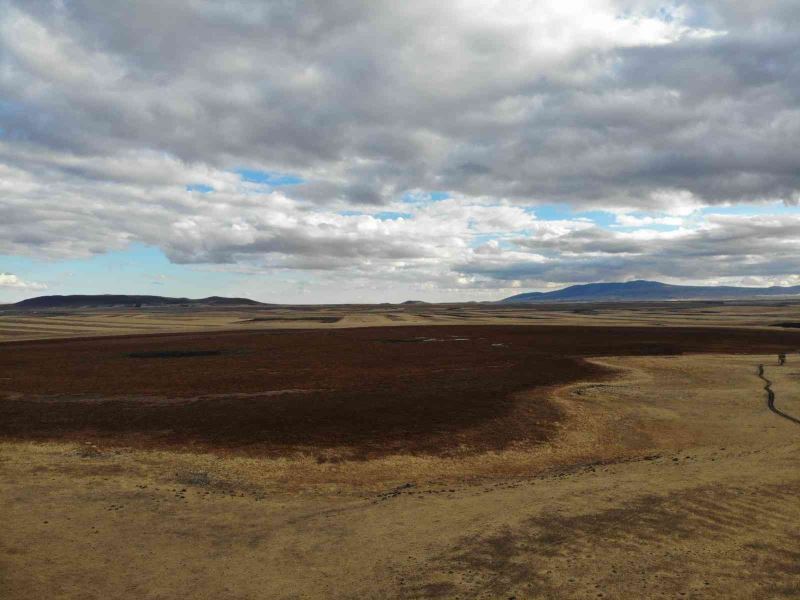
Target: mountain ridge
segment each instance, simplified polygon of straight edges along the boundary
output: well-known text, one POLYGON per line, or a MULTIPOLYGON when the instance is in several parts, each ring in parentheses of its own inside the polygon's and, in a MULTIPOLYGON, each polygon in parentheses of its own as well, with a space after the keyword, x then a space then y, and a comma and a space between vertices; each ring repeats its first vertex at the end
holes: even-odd
POLYGON ((574 285, 550 292, 531 292, 519 294, 497 301, 501 303, 575 302, 608 301, 685 300, 717 300, 800 295, 800 286, 776 286, 757 288, 734 286, 691 286, 667 284, 661 282, 644 280, 636 280, 628 282, 595 283, 574 285))

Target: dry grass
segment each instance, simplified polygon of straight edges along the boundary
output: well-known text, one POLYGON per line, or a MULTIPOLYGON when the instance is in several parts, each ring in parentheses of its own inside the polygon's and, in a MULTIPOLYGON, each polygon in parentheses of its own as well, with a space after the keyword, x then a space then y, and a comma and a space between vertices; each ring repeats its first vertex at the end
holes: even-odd
POLYGON ((312 457, 257 458, 131 450, 56 443, 5 443, 0 446, 0 595, 4 598, 376 598, 797 598, 800 593, 800 501, 800 427, 768 411, 755 365, 765 363, 782 409, 800 414, 800 363, 791 355, 787 367, 774 367, 775 356, 690 355, 678 357, 630 357, 601 359, 621 372, 617 380, 574 384, 554 391, 556 401, 569 415, 556 439, 540 447, 451 458, 400 455, 368 461, 320 463, 312 457))

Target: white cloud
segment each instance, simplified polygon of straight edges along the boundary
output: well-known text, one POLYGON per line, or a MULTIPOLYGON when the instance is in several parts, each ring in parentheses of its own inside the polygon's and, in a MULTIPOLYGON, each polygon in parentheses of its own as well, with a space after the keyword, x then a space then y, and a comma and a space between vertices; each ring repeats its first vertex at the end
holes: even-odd
POLYGON ((26 290, 43 290, 47 288, 45 284, 34 282, 27 282, 21 279, 17 276, 13 274, 0 272, 0 287, 21 289, 26 290))
POLYGON ((684 219, 679 217, 663 217, 641 216, 622 214, 615 215, 616 224, 623 227, 643 227, 655 225, 678 226, 683 225, 684 219))

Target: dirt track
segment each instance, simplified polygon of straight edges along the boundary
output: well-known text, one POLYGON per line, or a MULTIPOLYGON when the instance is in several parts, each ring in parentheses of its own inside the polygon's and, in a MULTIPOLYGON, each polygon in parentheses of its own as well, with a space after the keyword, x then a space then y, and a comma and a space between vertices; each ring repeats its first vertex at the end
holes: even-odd
POLYGON ((758 367, 758 375, 765 383, 764 389, 767 393, 767 404, 770 411, 790 421, 800 425, 800 420, 782 411, 775 406, 776 395, 772 388, 773 382, 765 377, 765 368, 763 364, 758 367))

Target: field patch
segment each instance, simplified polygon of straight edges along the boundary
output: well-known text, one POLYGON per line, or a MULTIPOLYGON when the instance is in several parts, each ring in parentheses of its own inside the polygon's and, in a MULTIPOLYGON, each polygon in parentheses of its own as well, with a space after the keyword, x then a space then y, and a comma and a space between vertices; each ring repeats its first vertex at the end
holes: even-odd
POLYGON ((687 328, 500 326, 440 326, 156 335, 24 342, 0 345, 0 437, 10 439, 95 441, 104 444, 274 456, 308 453, 324 462, 402 454, 418 454, 461 457, 475 453, 548 443, 558 434, 564 414, 549 396, 553 387, 576 381, 608 379, 615 371, 584 360, 594 356, 676 355, 687 352, 766 353, 800 347, 800 332, 687 328))

